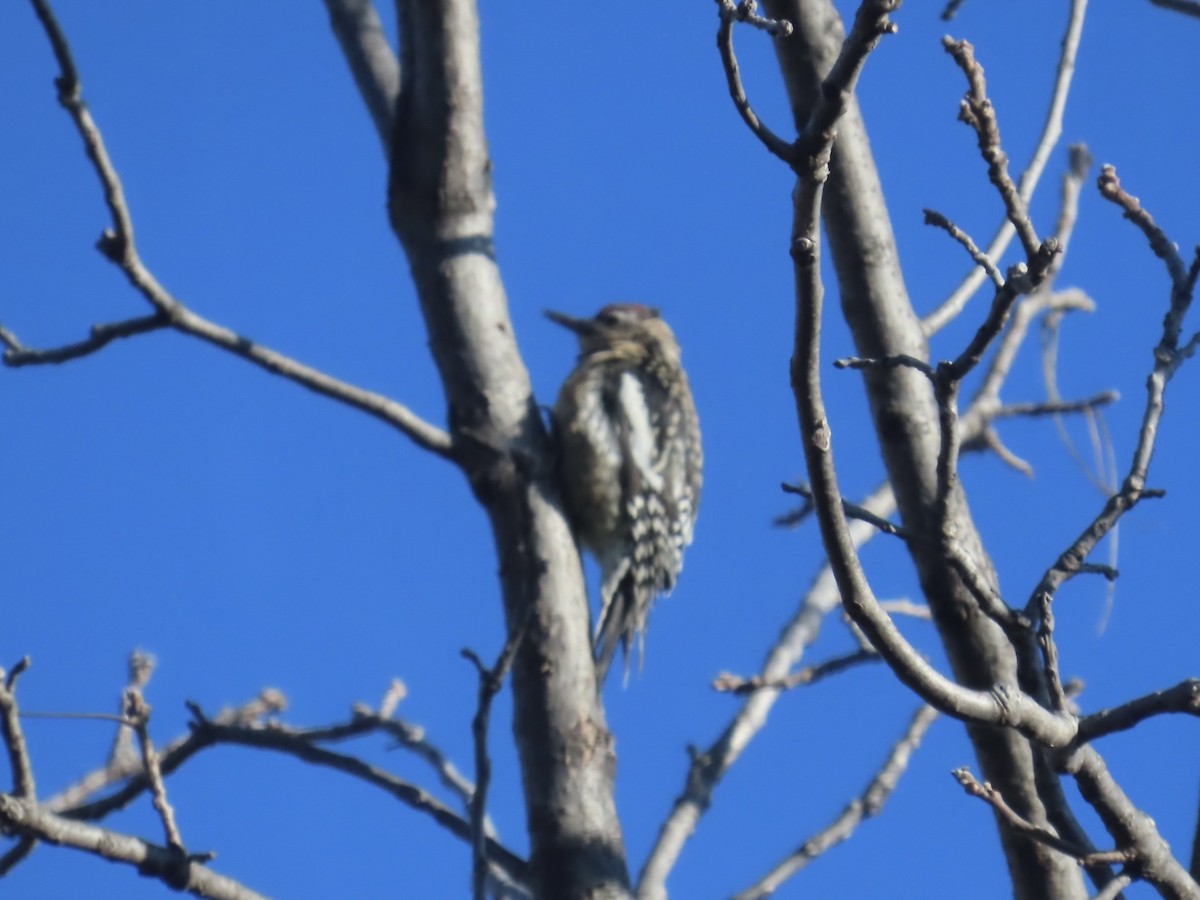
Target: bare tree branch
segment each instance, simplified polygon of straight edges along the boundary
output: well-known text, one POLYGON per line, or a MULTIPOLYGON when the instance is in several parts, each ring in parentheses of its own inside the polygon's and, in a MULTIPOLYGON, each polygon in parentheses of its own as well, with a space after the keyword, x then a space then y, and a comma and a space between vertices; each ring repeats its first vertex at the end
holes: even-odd
MULTIPOLYGON (((1061 134, 1063 117, 1075 67, 1075 63, 1086 13, 1087 0, 1072 0, 1068 21, 1046 118, 1035 150, 1019 181, 1018 192, 1027 205, 1030 201, 1052 152, 1061 134)), ((923 319, 922 327, 926 335, 936 333, 958 314, 982 284, 986 272, 976 267, 955 289, 939 307, 923 319)), ((1017 230, 1006 215, 984 254, 992 260, 998 260, 1003 256, 1017 230)), ((946 19, 953 15, 953 10, 948 7, 943 15, 946 19)))
POLYGON ((1200 18, 1200 3, 1195 0, 1149 0, 1154 5, 1166 9, 1178 12, 1193 17, 1200 18))
POLYGON ((1189 873, 1194 880, 1200 883, 1200 804, 1198 804, 1196 825, 1193 835, 1189 873))
POLYGON ((1146 479, 1164 407, 1164 397, 1169 380, 1190 354, 1187 346, 1179 347, 1183 319, 1191 304, 1200 267, 1186 265, 1178 250, 1137 199, 1122 189, 1114 167, 1104 166, 1098 182, 1101 195, 1122 209, 1125 217, 1134 223, 1147 238, 1154 253, 1164 261, 1171 283, 1170 303, 1163 321, 1162 335, 1154 351, 1154 365, 1147 382, 1147 397, 1136 447, 1124 480, 1119 490, 1109 497, 1103 509, 1045 573, 1026 604, 1027 613, 1035 611, 1043 594, 1053 597, 1061 585, 1077 574, 1093 549, 1115 526, 1122 516, 1148 494, 1146 479))
MULTIPOLYGON (((909 537, 902 527, 881 516, 877 515, 868 508, 843 498, 843 508, 847 517, 865 522, 884 533, 907 539, 909 537)), ((811 502, 812 496, 811 490, 807 485, 783 483, 781 487, 785 492, 802 496, 811 502)))
POLYGON ((926 604, 918 603, 905 599, 894 599, 892 600, 881 600, 880 605, 882 609, 892 615, 907 616, 926 621, 931 620, 931 613, 929 608, 926 604))
POLYGON ((1123 851, 1115 851, 1099 853, 1089 851, 1062 839, 1051 830, 1034 825, 1022 817, 1007 804, 1002 795, 989 784, 977 781, 967 768, 958 768, 952 774, 968 794, 984 800, 1018 833, 1044 844, 1076 860, 1083 866, 1129 862, 1129 854, 1123 851))
POLYGON ((1024 418, 1062 415, 1088 412, 1110 405, 1120 399, 1119 392, 1111 390, 1106 390, 1082 399, 1007 404, 997 408, 993 414, 994 419, 1025 417, 1024 418))
POLYGON ((125 715, 133 721, 133 728, 138 738, 144 768, 150 787, 154 807, 161 819, 168 847, 183 855, 187 853, 175 816, 175 812, 168 799, 157 755, 148 731, 150 708, 143 698, 139 688, 134 687, 127 690, 124 703, 125 715))
MULTIPOLYGON (((134 747, 132 723, 121 717, 110 754, 104 766, 86 774, 76 782, 43 802, 42 806, 51 812, 82 820, 100 819, 125 806, 151 788, 141 757, 134 747), (87 799, 114 785, 123 785, 110 795, 92 803, 87 799)), ((215 717, 220 722, 251 722, 286 708, 286 700, 279 692, 267 690, 248 703, 233 709, 224 710, 215 717)), ((156 754, 163 774, 170 774, 199 749, 193 735, 171 741, 156 754)))
MULTIPOLYGON (((770 711, 781 695, 780 689, 767 687, 749 695, 716 740, 704 750, 693 752, 683 791, 673 804, 638 879, 638 900, 661 900, 666 897, 665 883, 679 856, 710 804, 717 787, 751 741, 766 725, 770 711)), ((840 606, 840 595, 830 567, 826 564, 815 577, 793 618, 784 626, 777 641, 768 651, 760 676, 765 683, 773 683, 787 676, 818 637, 825 617, 840 606)), ((895 503, 890 487, 886 483, 864 500, 861 506, 882 517, 894 511, 895 503)), ((859 547, 880 532, 860 520, 849 524, 852 539, 859 547)))
MULTIPOLYGON (((728 88, 736 109, 751 132, 769 152, 790 165, 796 157, 795 146, 781 138, 762 122, 752 108, 746 94, 733 45, 732 33, 735 21, 750 21, 752 7, 745 2, 735 3, 731 0, 717 0, 719 12, 719 26, 717 36, 717 44, 726 76, 728 88)), ((791 33, 791 25, 785 21, 780 24, 779 32, 785 37, 791 33)))
POLYGON ((489 670, 472 650, 464 649, 461 654, 475 665, 479 676, 479 693, 476 714, 472 722, 472 730, 475 746, 476 784, 469 805, 472 853, 472 888, 474 900, 486 900, 489 869, 486 842, 486 812, 487 794, 491 778, 491 764, 487 747, 489 718, 493 699, 501 689, 527 627, 527 621, 520 629, 510 636, 495 664, 489 670))
POLYGON ((1004 281, 1003 276, 991 258, 977 247, 973 239, 965 232, 943 215, 933 210, 924 209, 925 224, 940 228, 948 233, 950 237, 964 247, 973 260, 986 274, 997 288, 1002 288, 1004 281))
POLYGON ((23 800, 36 802, 36 784, 28 751, 20 721, 15 692, 17 681, 30 665, 30 657, 24 657, 14 665, 6 675, 0 669, 0 679, 4 680, 0 691, 0 733, 6 749, 12 774, 14 795, 23 800))
POLYGON ((1153 820, 1135 805, 1112 777, 1102 758, 1091 745, 1083 745, 1068 754, 1062 763, 1064 769, 1075 778, 1080 793, 1099 815, 1119 852, 1124 852, 1131 861, 1130 870, 1138 872, 1139 876, 1154 886, 1161 896, 1183 900, 1197 900, 1200 896, 1200 888, 1174 856, 1169 845, 1160 835, 1153 820))
MULTIPOLYGON (((377 733, 387 734, 433 767, 442 782, 468 806, 476 789, 426 736, 422 728, 391 717, 390 712, 404 691, 402 685, 394 682, 378 712, 357 705, 349 722, 299 730, 274 722, 263 724, 261 720, 286 708, 286 700, 276 691, 267 691, 240 707, 224 710, 210 719, 192 707, 197 719, 186 737, 169 742, 161 751, 153 751, 150 758, 116 749, 126 743, 121 736, 133 734, 139 720, 129 717, 130 725, 122 725, 108 764, 42 804, 41 808, 75 820, 96 820, 124 807, 148 790, 157 799, 163 775, 173 773, 199 751, 225 743, 260 746, 281 750, 361 778, 422 811, 429 812, 459 837, 471 837, 471 825, 424 792, 351 757, 320 750, 316 744, 344 741, 377 733), (85 799, 100 790, 125 781, 113 794, 87 805, 85 799), (302 747, 313 749, 313 758, 304 757, 302 747), (151 772, 158 771, 156 790, 151 772), (243 736, 241 740, 229 738, 230 733, 243 736), (267 732, 272 738, 258 738, 267 732)), ((515 895, 525 895, 526 864, 498 843, 491 825, 484 816, 483 823, 491 877, 515 895)), ((136 653, 131 656, 131 684, 125 694, 144 686, 152 669, 145 654, 136 653)))
POLYGON ((37 362, 60 362, 93 352, 116 337, 126 337, 167 326, 212 344, 313 391, 370 414, 403 433, 421 447, 448 459, 452 453, 451 437, 394 400, 340 380, 254 342, 191 311, 161 285, 140 258, 135 244, 133 223, 119 175, 107 151, 103 137, 83 99, 79 77, 69 46, 47 0, 31 0, 58 59, 61 75, 56 81, 59 103, 68 112, 85 145, 85 149, 103 189, 112 224, 97 244, 103 255, 120 268, 133 287, 149 302, 156 312, 148 317, 98 327, 101 336, 80 342, 53 350, 24 351, 11 332, 4 332, 5 360, 15 359, 19 365, 37 362))
POLYGON ((1054 619, 1051 602, 1047 596, 1040 610, 1038 634, 1038 642, 1043 656, 1045 678, 1048 689, 1050 702, 1053 709, 1061 713, 1073 714, 1062 682, 1059 665, 1057 644, 1054 640, 1054 619))
MULTIPOLYGON (((30 665, 26 656, 9 672, 0 691, 0 728, 14 773, 14 795, 0 794, 0 831, 17 836, 18 844, 0 859, 0 876, 6 874, 32 851, 38 842, 75 847, 112 861, 136 865, 141 875, 157 878, 175 890, 186 890, 199 896, 248 900, 260 896, 235 882, 197 865, 208 858, 187 855, 168 814, 163 812, 164 826, 172 838, 165 848, 114 832, 61 818, 38 804, 31 765, 19 722, 19 713, 14 692, 17 679, 30 665)), ((159 777, 156 790, 163 791, 159 777)), ((148 753, 153 753, 147 738, 148 753)))
MULTIPOLYGON (((221 723, 207 718, 197 705, 188 704, 194 718, 192 732, 195 742, 193 752, 206 747, 224 744, 275 750, 304 761, 346 773, 383 790, 414 810, 425 814, 460 839, 471 842, 471 823, 421 789, 395 776, 348 755, 332 752, 316 745, 309 735, 279 725, 259 726, 221 723)), ((510 878, 521 883, 528 879, 525 862, 493 839, 485 838, 488 859, 502 867, 510 878)))
POLYGON ((877 815, 882 809, 907 768, 912 755, 916 751, 938 714, 932 707, 922 706, 916 712, 902 737, 893 747, 883 766, 861 794, 850 802, 834 822, 809 839, 753 886, 735 895, 733 900, 760 900, 772 894, 785 882, 822 854, 848 839, 862 822, 877 815))
POLYGON ((917 372, 924 376, 932 382, 936 377, 934 368, 926 361, 907 354, 896 354, 880 357, 846 357, 835 360, 833 364, 835 368, 860 370, 865 369, 886 369, 907 368, 917 372))
POLYGON ((28 836, 22 836, 13 847, 0 858, 0 877, 4 877, 21 862, 29 856, 39 843, 36 838, 28 836))
POLYGON ((784 691, 803 686, 808 686, 838 673, 865 663, 879 661, 879 655, 871 649, 861 649, 799 670, 784 677, 768 679, 758 674, 747 679, 727 672, 721 674, 713 681, 712 688, 718 692, 745 695, 767 688, 784 691))
POLYGON ((386 35, 372 0, 325 0, 332 29, 338 41, 349 68, 378 133, 385 155, 388 153, 396 103, 399 94, 401 74, 398 61, 386 35))
POLYGON ((135 336, 169 327, 169 321, 158 312, 150 315, 111 323, 95 324, 90 330, 88 338, 75 343, 47 349, 30 348, 23 345, 12 331, 0 326, 0 341, 6 348, 3 359, 5 365, 15 368, 27 365, 63 363, 88 355, 101 349, 115 339, 135 336))
MULTIPOLYGON (((420 758, 432 767, 442 785, 454 793, 467 809, 475 792, 475 785, 463 775, 445 753, 429 739, 424 728, 393 717, 395 707, 404 691, 403 683, 396 679, 376 712, 363 705, 356 705, 353 710, 353 725, 360 725, 389 735, 395 739, 397 747, 402 747, 420 758)), ((490 821, 485 817, 483 824, 487 834, 496 836, 490 821)))
MULTIPOLYGON (((6 674, 0 670, 0 733, 8 756, 13 782, 13 794, 18 798, 31 804, 36 804, 36 784, 26 744, 20 722, 20 715, 15 694, 17 680, 30 664, 30 659, 26 655, 6 674)), ((20 836, 16 844, 0 858, 0 877, 4 876, 32 853, 38 842, 35 836, 26 834, 20 836)))
POLYGON ((966 0, 949 0, 940 16, 943 21, 948 21, 953 19, 965 1, 966 0))
POLYGON ((1032 257, 1037 253, 1041 243, 1029 218, 1028 203, 1020 194, 1008 171, 1008 157, 1002 148, 998 123, 991 103, 987 96, 984 72, 974 55, 974 48, 969 42, 945 37, 942 44, 959 66, 968 80, 969 88, 960 106, 959 118, 976 132, 980 151, 989 167, 989 179, 996 188, 1005 206, 1008 217, 1024 247, 1026 257, 1032 257))
MULTIPOLYGON (((843 605, 901 679, 935 707, 972 722, 1006 725, 1043 746, 1060 747, 1073 736, 1075 725, 1071 717, 1052 713, 1015 684, 993 681, 995 687, 987 694, 967 689, 941 676, 907 643, 881 609, 868 584, 847 531, 831 453, 831 440, 820 388, 819 341, 823 287, 819 269, 819 213, 827 166, 825 157, 813 153, 809 172, 801 177, 796 190, 792 253, 796 274, 796 347, 793 357, 793 384, 807 466, 824 543, 843 597, 843 605)), ((1077 751, 1067 765, 1087 799, 1094 803, 1118 845, 1133 847, 1150 881, 1171 896, 1186 896, 1195 889, 1149 821, 1136 810, 1108 774, 1099 755, 1086 746, 1077 751)), ((1026 891, 1047 890, 1048 878, 1066 888, 1069 872, 1044 855, 1022 856, 1016 845, 1006 840, 1019 897, 1026 891)), ((963 517, 954 523, 960 532, 975 541, 969 520, 963 517)), ((1020 790, 1027 793, 1034 785, 1016 778, 1020 790)), ((992 748, 978 744, 984 759, 989 758, 992 748)), ((939 462, 938 485, 944 485, 943 468, 939 462)), ((904 447, 895 434, 891 444, 904 447)), ((898 355, 887 351, 876 359, 898 355)), ((843 306, 848 302, 843 284, 843 306)), ((927 587, 927 596, 938 596, 927 587)))
POLYGON ((1077 742, 1081 743, 1093 741, 1108 735, 1133 728, 1146 719, 1157 715, 1181 713, 1200 717, 1200 679, 1190 678, 1164 691, 1160 691, 1134 699, 1114 708, 1102 710, 1083 717, 1080 722, 1077 742))
POLYGON ((1106 885, 1093 896, 1091 900, 1119 900, 1122 891, 1133 883, 1135 879, 1128 872, 1123 872, 1116 876, 1106 885))
POLYGON ((866 0, 858 7, 852 27, 829 71, 822 81, 820 94, 810 113, 798 141, 802 154, 800 162, 810 155, 823 160, 826 167, 836 134, 835 127, 850 105, 856 83, 869 55, 876 47, 883 36, 896 33, 897 27, 888 17, 900 6, 899 0, 866 0))
MULTIPOLYGON (((877 201, 879 187, 860 118, 852 116, 842 125, 830 195, 824 205, 844 309, 862 358, 925 357, 924 345, 907 326, 908 299, 896 276, 896 254, 886 212, 877 201)), ((1029 737, 1046 724, 1051 732, 1060 727, 1042 718, 1041 700, 1011 690, 1017 671, 1038 679, 1027 651, 1015 652, 1003 633, 987 628, 988 619, 971 615, 977 601, 946 565, 943 554, 927 552, 922 541, 909 544, 959 684, 1004 686, 994 697, 1005 711, 998 718, 1007 722, 1018 704, 1026 706, 1016 717, 1042 720, 1029 737)), ((902 368, 868 371, 867 384, 876 426, 906 528, 925 529, 935 520, 929 499, 936 489, 940 506, 950 499, 941 465, 932 485, 929 432, 921 433, 929 406, 914 378, 902 368)), ((828 455, 829 436, 820 404, 811 417, 801 414, 802 438, 820 513, 833 509, 832 525, 819 513, 824 540, 848 610, 886 656, 892 649, 906 656, 902 669, 921 662, 903 650, 903 641, 876 607, 841 536, 840 503, 831 465, 822 484, 811 471, 815 455, 828 455)), ((984 768, 1020 796, 1020 808, 1040 820, 1064 821, 1070 813, 1038 751, 1008 729, 972 730, 972 738, 984 768)), ((806 350, 811 321, 819 327, 820 281, 815 275, 816 232, 805 227, 817 218, 802 180, 795 193, 797 212, 793 235, 797 275, 798 336, 795 369, 805 367, 803 379, 809 393, 819 393, 819 380, 810 380, 806 350)), ((803 5, 797 23, 798 43, 780 56, 797 118, 803 120, 816 93, 812 84, 828 51, 833 13, 823 4, 803 5)), ((1000 829, 1017 897, 1078 894, 1082 887, 1074 867, 1000 829)), ((990 583, 996 577, 961 494, 956 494, 955 534, 990 583)), ((1152 832, 1137 833, 1164 883, 1176 883, 1170 860, 1157 855, 1152 832)), ((1100 778, 1097 756, 1075 771, 1081 783, 1100 778)), ((1124 808, 1124 796, 1111 798, 1110 809, 1124 808)), ((797 387, 798 408, 807 403, 797 387)), ((814 177, 824 175, 815 159, 814 177)), ((1112 833, 1122 830, 1106 820, 1112 833)))
POLYGON ((157 879, 172 889, 216 900, 265 900, 263 896, 227 877, 218 874, 181 854, 174 848, 155 845, 138 838, 56 815, 30 801, 0 793, 0 824, 11 831, 53 845, 70 847, 87 852, 107 860, 135 867, 139 875, 157 879))

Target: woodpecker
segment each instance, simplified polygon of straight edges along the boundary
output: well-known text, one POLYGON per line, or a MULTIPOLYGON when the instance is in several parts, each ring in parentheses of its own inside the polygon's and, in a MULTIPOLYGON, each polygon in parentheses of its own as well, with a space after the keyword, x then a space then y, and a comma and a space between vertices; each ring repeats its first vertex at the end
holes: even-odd
POLYGON ((639 662, 644 656, 644 639, 648 613, 658 595, 670 593, 682 568, 683 550, 692 540, 702 482, 702 450, 698 418, 677 341, 657 309, 629 302, 605 306, 590 320, 548 310, 547 317, 575 333, 581 348, 576 366, 561 388, 553 413, 559 444, 559 471, 566 509, 579 542, 595 555, 601 568, 601 611, 593 639, 598 685, 602 685, 619 641, 623 648, 628 677, 631 640, 639 638, 639 662))

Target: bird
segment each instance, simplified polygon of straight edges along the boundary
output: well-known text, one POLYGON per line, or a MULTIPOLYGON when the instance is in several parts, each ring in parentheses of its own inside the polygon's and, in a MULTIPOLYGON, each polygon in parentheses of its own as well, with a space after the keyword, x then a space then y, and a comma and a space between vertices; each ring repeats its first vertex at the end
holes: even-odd
POLYGON ((684 550, 692 541, 702 485, 703 454, 698 416, 677 339, 657 308, 635 303, 613 303, 587 319, 548 310, 545 316, 576 334, 579 345, 579 359, 560 390, 552 414, 558 449, 558 469, 565 510, 578 542, 595 556, 601 569, 601 607, 592 642, 598 687, 602 687, 618 643, 623 649, 627 682, 632 642, 637 638, 639 665, 644 661, 645 632, 649 613, 658 596, 670 593, 681 571, 684 550))

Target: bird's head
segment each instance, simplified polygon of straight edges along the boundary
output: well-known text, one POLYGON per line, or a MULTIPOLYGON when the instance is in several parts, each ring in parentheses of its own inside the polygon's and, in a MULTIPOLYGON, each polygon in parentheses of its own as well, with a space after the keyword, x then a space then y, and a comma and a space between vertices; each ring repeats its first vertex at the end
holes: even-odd
POLYGON ((612 353, 623 355, 660 354, 678 358, 678 348, 674 335, 657 308, 635 303, 614 303, 604 307, 592 318, 582 318, 555 311, 546 311, 545 316, 575 333, 579 341, 581 354, 612 353))

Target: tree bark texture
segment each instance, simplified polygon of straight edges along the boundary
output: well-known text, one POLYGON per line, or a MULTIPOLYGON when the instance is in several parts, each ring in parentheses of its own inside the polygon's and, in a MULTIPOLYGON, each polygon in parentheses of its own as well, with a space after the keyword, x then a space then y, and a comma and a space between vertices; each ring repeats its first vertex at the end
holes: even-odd
POLYGON ((401 82, 390 149, 389 215, 407 255, 446 397, 455 457, 493 525, 508 630, 526 629, 512 668, 514 726, 526 802, 533 886, 538 897, 603 899, 630 895, 624 845, 614 800, 615 753, 596 688, 589 633, 587 597, 575 543, 559 503, 546 430, 512 331, 505 293, 493 251, 493 199, 490 161, 483 127, 478 15, 473 0, 398 0, 401 82))

